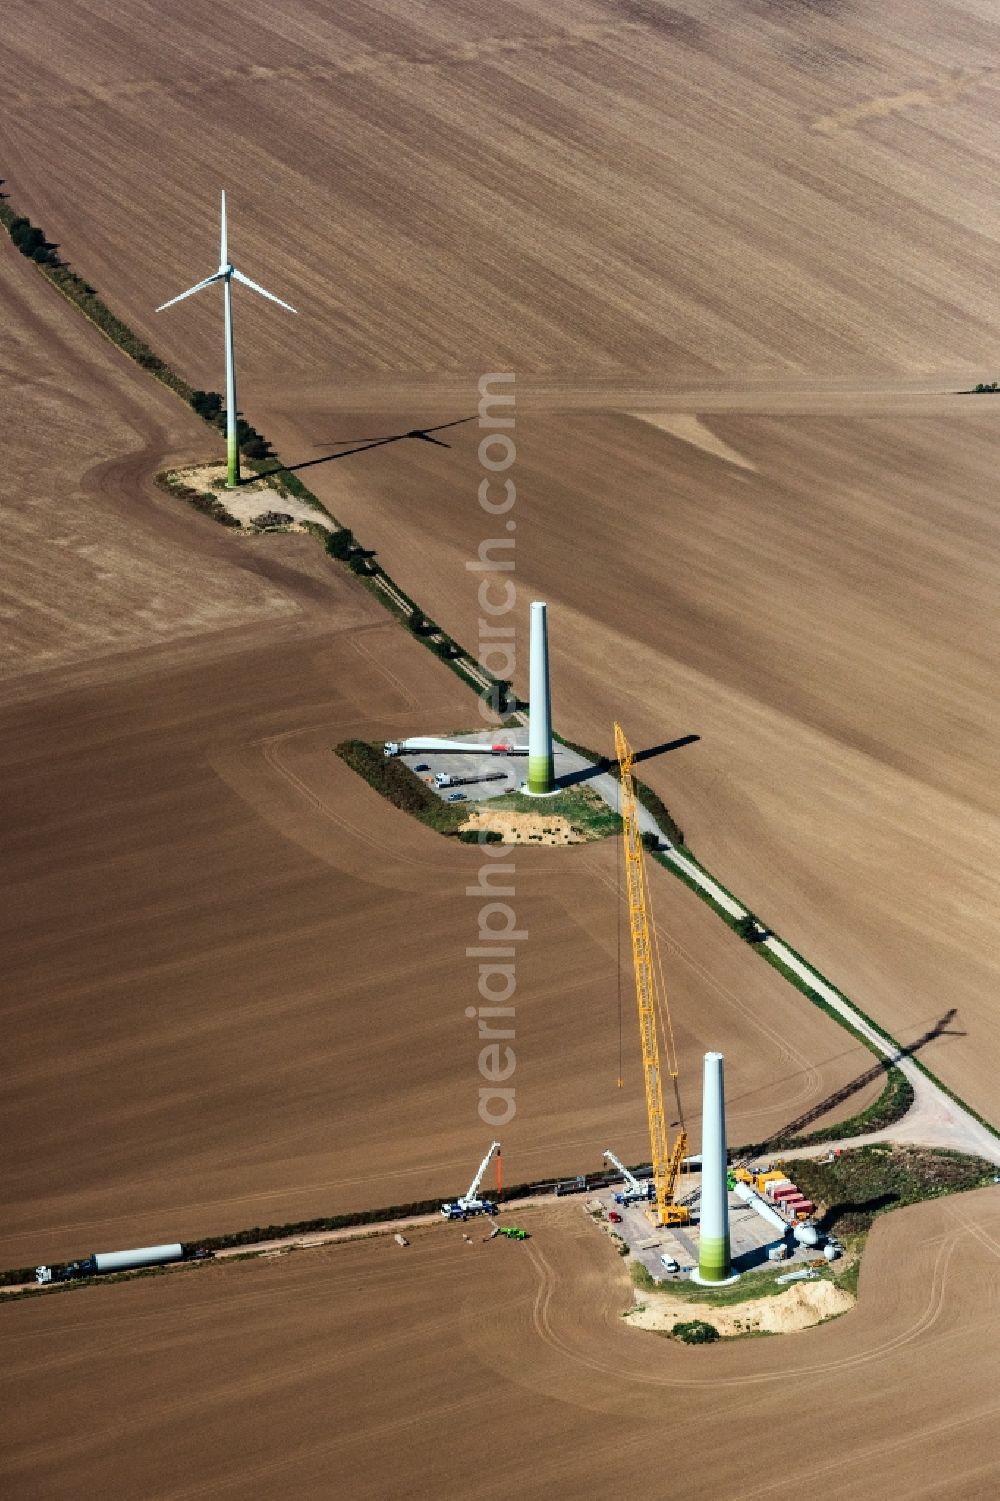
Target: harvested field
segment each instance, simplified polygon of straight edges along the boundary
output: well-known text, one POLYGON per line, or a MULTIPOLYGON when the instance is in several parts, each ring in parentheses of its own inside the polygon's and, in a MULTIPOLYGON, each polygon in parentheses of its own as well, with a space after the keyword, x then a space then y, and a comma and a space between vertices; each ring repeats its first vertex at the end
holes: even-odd
MULTIPOLYGON (((581 412, 519 421, 519 584, 552 602, 559 725, 601 745, 617 712, 638 744, 697 730, 698 750, 646 767, 705 860, 885 1025, 910 1041, 956 1005, 955 1032, 926 1053, 947 1082, 989 1113, 1000 1049, 992 850, 997 842, 994 591, 995 403, 920 394, 993 376, 998 337, 992 193, 1000 152, 993 123, 1000 26, 984 2, 823 7, 557 2, 540 15, 475 1, 410 9, 393 0, 371 7, 243 6, 238 28, 178 3, 166 37, 158 13, 96 28, 85 6, 48 0, 7 18, 11 90, 7 174, 16 197, 158 348, 201 385, 220 384, 218 309, 206 296, 156 319, 151 307, 214 262, 216 189, 228 129, 240 132, 244 180, 268 187, 232 204, 234 249, 250 271, 307 311, 287 320, 248 296, 237 300, 246 409, 292 461, 311 464, 370 439, 474 413, 479 370, 516 369, 522 408, 581 412)), ((472 428, 453 428, 451 454, 412 440, 307 469, 304 476, 446 628, 474 640, 475 598, 462 567, 482 539, 472 428)))
POLYGON ((988 1114, 1000 1049, 992 851, 997 841, 994 609, 996 410, 991 398, 941 398, 933 392, 993 377, 998 337, 992 191, 1000 151, 993 126, 1000 26, 984 0, 800 7, 557 0, 540 14, 485 4, 338 6, 241 7, 239 26, 176 2, 167 36, 153 12, 97 27, 85 5, 44 0, 7 18, 11 109, 6 172, 16 198, 147 337, 197 384, 220 384, 219 310, 207 295, 157 318, 151 307, 214 263, 218 164, 237 130, 251 201, 230 203, 236 257, 306 313, 286 319, 249 296, 236 299, 245 407, 330 505, 448 630, 473 641, 476 605, 464 564, 483 540, 473 426, 443 433, 452 453, 408 440, 325 464, 359 442, 474 414, 480 370, 518 371, 518 586, 552 603, 558 722, 565 733, 604 745, 615 713, 638 744, 697 730, 700 746, 645 768, 710 866, 885 1025, 910 1042, 957 1006, 953 1027, 925 1055, 946 1081, 988 1114))
MULTIPOLYGON (((147 657, 132 679, 36 701, 6 715, 0 754, 12 865, 4 887, 6 1084, 1 1124, 8 1147, 8 1202, 0 1244, 2 1265, 90 1250, 418 1199, 466 1183, 487 1129, 478 1119, 478 1043, 464 1011, 477 998, 475 962, 464 951, 477 942, 480 899, 463 897, 484 857, 419 826, 362 784, 330 750, 347 733, 416 732, 431 714, 454 724, 469 703, 453 676, 394 625, 334 627, 295 643, 205 658, 197 664, 161 668, 147 657)), ((634 1161, 647 1152, 632 998, 624 994, 629 1090, 617 1091, 616 856, 611 844, 590 849, 517 851, 514 906, 529 935, 517 958, 517 1119, 503 1132, 507 1181, 598 1166, 608 1136, 634 1161)), ((732 1132, 757 1140, 866 1071, 871 1057, 799 997, 681 887, 657 870, 653 878, 668 947, 679 1040, 693 1107, 700 1052, 717 1044, 731 1056, 732 1132)), ((832 1120, 865 1105, 878 1087, 873 1082, 829 1111, 832 1120)))
MULTIPOLYGON (((234 259, 302 312, 296 319, 236 292, 243 410, 441 627, 473 647, 479 614, 468 563, 485 537, 475 419, 481 371, 517 371, 517 624, 532 596, 549 599, 559 731, 606 751, 618 716, 638 749, 701 737, 639 766, 715 873, 982 1111, 992 1113, 1000 1044, 996 947, 995 510, 999 400, 938 394, 998 375, 995 208, 1000 24, 987 0, 789 6, 776 0, 552 0, 543 7, 451 0, 148 7, 43 0, 5 12, 5 186, 76 268, 194 386, 222 384, 220 297, 212 292, 157 317, 152 308, 215 267, 218 188, 228 186, 234 259), (413 433, 458 419, 435 447, 413 433), (219 178, 239 139, 239 182, 219 178)), ((218 461, 218 438, 101 340, 0 237, 0 284, 9 332, 0 378, 9 425, 0 783, 9 856, 0 891, 5 964, 2 1266, 416 1199, 464 1187, 490 1133, 476 1114, 476 881, 482 856, 397 814, 331 753, 338 740, 451 729, 470 721, 471 695, 307 537, 235 537, 154 488, 158 468, 218 461)), ((888 1214, 872 1232, 857 1308, 824 1330, 691 1351, 624 1324, 625 1271, 575 1203, 533 1212, 527 1245, 466 1243, 455 1225, 417 1231, 405 1251, 387 1241, 194 1269, 5 1306, 0 1487, 16 1496, 186 1501, 227 1495, 588 1497, 648 1486, 656 1433, 670 1431, 671 1482, 691 1496, 962 1499, 997 1491, 995 1353, 1000 1211, 994 1191, 888 1214), (751 1435, 778 1431, 788 1451, 781 1469, 754 1471, 751 1435)), ((597 1167, 606 1144, 633 1161, 647 1153, 633 1012, 625 985, 626 1090, 618 1090, 620 912, 614 847, 513 850, 518 921, 516 1118, 503 1131, 506 1182, 597 1167)), ((870 1056, 783 982, 681 885, 652 871, 689 1112, 706 1047, 725 1051, 732 1139, 761 1139, 812 1110, 818 1127, 868 1104, 870 1056)))
MULTIPOLYGON (((627 413, 525 411, 516 431, 518 623, 526 638, 528 600, 549 601, 555 722, 566 736, 609 753, 612 720, 619 716, 638 750, 697 733, 701 741, 642 762, 638 772, 660 794, 711 871, 902 1041, 915 1043, 955 1008, 943 1034, 921 1052, 931 1068, 982 1112, 995 1117, 995 1072, 1000 1060, 1000 958, 994 932, 1000 888, 991 851, 1000 839, 1000 723, 991 706, 1000 669, 995 600, 1000 523, 994 499, 1000 408, 990 397, 924 397, 921 416, 881 410, 872 396, 866 414, 838 415, 832 396, 824 413, 711 412, 701 423, 744 462, 738 465, 627 413)), ((397 445, 356 457, 358 487, 344 488, 345 464, 311 471, 318 494, 337 492, 338 512, 450 634, 475 641, 478 603, 465 566, 487 533, 476 503, 478 430, 456 427, 450 452, 397 445)), ((289 415, 273 425, 284 448, 300 448, 322 420, 289 415)), ((367 412, 344 420, 352 430, 405 425, 405 417, 367 412)), ((516 687, 526 693, 526 639, 516 687)))
POLYGON ((331 410, 343 378, 406 381, 426 398, 425 376, 511 367, 561 382, 613 378, 627 385, 640 370, 672 383, 783 373, 841 376, 989 371, 1000 340, 992 230, 1000 149, 994 126, 1000 23, 987 0, 793 7, 772 2, 552 0, 541 8, 476 0, 329 5, 310 0, 201 7, 173 0, 168 15, 112 3, 98 25, 84 0, 40 0, 7 16, 8 124, 4 170, 19 202, 194 384, 219 386, 219 308, 209 295, 156 318, 156 303, 214 268, 220 165, 240 139, 240 184, 229 182, 232 243, 240 266, 305 312, 296 320, 238 293, 243 392, 251 420, 267 422, 271 394, 299 375, 303 393, 328 383, 331 410))
POLYGON ((820 1486, 830 1501, 897 1495, 924 1501, 961 1501, 995 1493, 998 1392, 988 1378, 999 1329, 994 1286, 1000 1249, 1000 1198, 988 1191, 901 1211, 876 1225, 862 1271, 859 1306, 833 1324, 787 1336, 688 1349, 621 1320, 632 1294, 624 1267, 578 1205, 529 1212, 526 1244, 463 1242, 458 1225, 416 1231, 404 1251, 389 1239, 174 1273, 165 1277, 41 1298, 0 1308, 6 1352, 0 1386, 5 1433, 0 1476, 19 1501, 111 1494, 123 1501, 177 1501, 264 1493, 308 1498, 469 1497, 471 1463, 477 1497, 576 1498, 636 1490, 649 1482, 650 1435, 666 1422, 684 1439, 672 1448, 671 1483, 693 1501, 740 1496, 759 1501, 820 1486), (783 1444, 780 1466, 753 1468, 739 1436, 779 1431, 783 1444), (42 1403, 59 1423, 40 1421, 42 1403))
MULTIPOLYGON (((8 249, 0 260, 30 339, 32 356, 52 395, 51 433, 72 433, 82 486, 77 511, 92 535, 119 539, 115 579, 81 581, 77 552, 50 539, 45 509, 26 506, 11 519, 20 539, 6 559, 9 590, 38 611, 4 683, 0 746, 7 859, 3 882, 5 1090, 0 1113, 7 1163, 0 1265, 417 1199, 464 1185, 487 1131, 478 1117, 477 1042, 464 1013, 475 996, 478 901, 464 897, 482 858, 399 816, 331 753, 340 738, 462 726, 475 711, 469 693, 306 536, 237 538, 157 490, 150 480, 189 431, 180 405, 155 425, 162 393, 117 355, 8 249), (92 399, 94 437, 65 424, 92 399), (152 624, 131 601, 160 595, 163 613, 152 624), (127 443, 142 452, 124 470, 106 456, 127 443)), ((637 1066, 617 1092, 617 929, 614 850, 518 851, 516 903, 530 930, 518 967, 518 1116, 504 1136, 508 1173, 524 1178, 597 1166, 607 1138, 636 1161, 647 1152, 637 1066)), ((876 1086, 841 1095, 869 1059, 659 872, 660 916, 679 941, 672 974, 685 1066, 693 1084, 701 1050, 715 1044, 730 1052, 734 1131, 756 1138, 829 1098, 831 1120, 867 1104, 876 1086)), ((59 493, 61 449, 47 444, 33 455, 36 493, 59 493)), ((635 1041, 626 991, 626 1039, 635 1041)))
POLYGON ((5 446, 3 472, 3 601, 0 611, 3 646, 0 670, 8 692, 31 692, 32 675, 84 662, 94 675, 116 673, 128 651, 175 645, 193 637, 258 626, 278 630, 300 612, 294 601, 252 566, 246 566, 215 525, 190 521, 154 484, 153 475, 167 454, 211 449, 213 441, 202 424, 174 396, 136 370, 34 273, 3 235, 0 239, 0 292, 5 312, 5 338, 0 360, 0 385, 9 432, 22 438, 5 446))

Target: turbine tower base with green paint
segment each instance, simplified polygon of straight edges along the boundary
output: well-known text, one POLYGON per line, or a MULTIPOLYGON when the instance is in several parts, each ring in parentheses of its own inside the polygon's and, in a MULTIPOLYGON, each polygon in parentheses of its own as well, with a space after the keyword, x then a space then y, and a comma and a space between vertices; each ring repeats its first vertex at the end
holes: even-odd
POLYGON ((529 729, 528 746, 528 774, 526 790, 528 794, 538 796, 550 795, 557 790, 555 786, 547 628, 547 605, 536 600, 531 604, 530 623, 529 729))
POLYGON ((718 1051, 704 1054, 701 1203, 698 1270, 692 1273, 692 1281, 706 1287, 719 1287, 735 1283, 740 1275, 732 1271, 727 1179, 728 1170, 725 1113, 723 1057, 718 1051))

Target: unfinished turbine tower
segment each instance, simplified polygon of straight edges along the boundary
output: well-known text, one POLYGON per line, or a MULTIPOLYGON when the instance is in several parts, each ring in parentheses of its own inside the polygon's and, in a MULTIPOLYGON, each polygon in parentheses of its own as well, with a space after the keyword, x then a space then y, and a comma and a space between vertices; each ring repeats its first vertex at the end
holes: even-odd
POLYGON ((545 795, 554 791, 554 771, 547 627, 547 605, 536 600, 531 604, 530 623, 529 712, 529 743, 527 793, 535 795, 545 795))
POLYGON ((297 310, 247 277, 230 262, 228 254, 227 232, 226 195, 222 190, 221 197, 220 262, 218 271, 160 306, 155 311, 161 311, 218 282, 223 282, 226 370, 227 487, 233 488, 240 483, 234 343, 231 298, 231 282, 235 280, 294 314, 297 310))
POLYGON ((708 1051, 704 1056, 701 1204, 698 1271, 692 1274, 692 1280, 705 1286, 719 1286, 739 1280, 732 1270, 727 1181, 728 1163, 726 1135, 723 1054, 708 1051))

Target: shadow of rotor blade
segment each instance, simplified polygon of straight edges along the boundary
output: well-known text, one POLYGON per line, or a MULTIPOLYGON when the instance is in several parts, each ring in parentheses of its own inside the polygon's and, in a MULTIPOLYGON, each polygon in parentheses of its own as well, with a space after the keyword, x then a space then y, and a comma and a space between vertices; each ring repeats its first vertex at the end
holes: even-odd
MULTIPOLYGON (((473 421, 476 417, 469 416, 459 419, 454 419, 448 422, 429 426, 421 429, 412 429, 396 434, 338 440, 332 439, 313 444, 314 447, 336 447, 348 444, 371 446, 387 442, 400 440, 404 438, 422 438, 428 441, 441 441, 432 439, 427 435, 473 421)), ((440 443, 446 447, 451 445, 440 443)))

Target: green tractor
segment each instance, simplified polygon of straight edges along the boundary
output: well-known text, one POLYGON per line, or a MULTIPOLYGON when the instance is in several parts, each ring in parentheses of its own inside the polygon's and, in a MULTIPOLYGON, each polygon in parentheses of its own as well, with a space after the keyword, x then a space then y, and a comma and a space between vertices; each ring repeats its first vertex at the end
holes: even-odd
POLYGON ((529 1238, 529 1233, 520 1227, 512 1226, 500 1226, 497 1233, 501 1236, 511 1239, 523 1241, 529 1238))

